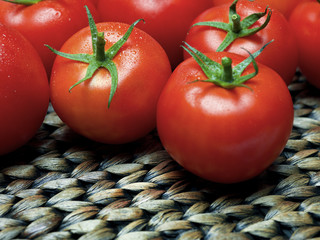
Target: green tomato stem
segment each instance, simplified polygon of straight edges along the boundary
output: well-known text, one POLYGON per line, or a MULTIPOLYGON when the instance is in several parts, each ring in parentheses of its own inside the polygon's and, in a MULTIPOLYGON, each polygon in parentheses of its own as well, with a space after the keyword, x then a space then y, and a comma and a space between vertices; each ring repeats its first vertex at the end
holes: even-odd
POLYGON ((96 59, 97 61, 101 61, 101 62, 105 61, 106 58, 105 49, 106 42, 104 38, 104 32, 98 32, 97 35, 96 49, 96 59))
POLYGON ((217 52, 221 52, 225 50, 229 45, 237 39, 245 37, 250 36, 265 28, 268 24, 271 18, 271 11, 267 6, 264 12, 254 13, 248 16, 241 20, 239 15, 236 10, 236 5, 239 0, 234 0, 234 2, 230 5, 229 10, 229 23, 209 21, 205 22, 199 22, 191 26, 193 27, 198 26, 208 26, 216 28, 224 31, 227 33, 225 38, 216 50, 217 52), (266 21, 258 27, 251 28, 251 26, 264 16, 266 16, 266 21))
POLYGON ((222 76, 222 81, 232 83, 233 81, 232 63, 232 61, 231 59, 227 57, 223 57, 221 62, 223 69, 222 74, 221 78, 222 76))
POLYGON ((3 0, 3 1, 12 3, 17 4, 28 5, 32 5, 42 1, 43 0, 3 0))
POLYGON ((231 18, 232 20, 232 30, 234 33, 238 33, 242 30, 241 23, 241 18, 239 14, 233 14, 231 18))
POLYGON ((87 80, 92 78, 93 74, 100 68, 104 68, 108 70, 111 76, 111 87, 108 102, 108 108, 109 108, 113 97, 116 91, 118 82, 118 71, 116 65, 113 61, 113 59, 117 54, 122 46, 126 43, 135 26, 144 19, 139 19, 132 24, 128 29, 126 33, 113 45, 105 52, 105 48, 106 42, 104 38, 104 32, 98 32, 96 25, 92 16, 87 6, 85 6, 87 13, 91 34, 93 54, 86 54, 82 53, 76 54, 71 54, 65 53, 58 51, 47 45, 46 45, 51 51, 60 56, 73 60, 86 63, 88 64, 87 70, 84 78, 81 79, 75 83, 69 88, 69 93, 75 87, 80 84, 87 80))
POLYGON ((206 80, 196 80, 191 82, 199 82, 197 81, 213 83, 218 86, 222 87, 226 89, 231 89, 237 87, 242 87, 251 88, 244 84, 244 83, 258 74, 258 66, 255 60, 256 57, 259 56, 266 46, 272 42, 273 40, 266 44, 260 49, 253 54, 249 53, 249 57, 244 60, 232 68, 232 60, 227 57, 223 57, 221 63, 216 62, 211 59, 204 54, 199 51, 185 42, 183 43, 187 46, 182 46, 182 48, 190 54, 195 60, 201 68, 204 73, 208 79, 206 80), (249 74, 245 75, 242 74, 243 72, 252 62, 255 71, 249 74))

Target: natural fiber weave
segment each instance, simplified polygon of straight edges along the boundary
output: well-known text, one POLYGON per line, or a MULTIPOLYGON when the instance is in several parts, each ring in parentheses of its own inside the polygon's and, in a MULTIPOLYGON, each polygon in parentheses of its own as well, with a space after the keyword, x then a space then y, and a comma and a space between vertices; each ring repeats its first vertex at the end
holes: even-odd
POLYGON ((294 100, 295 114, 294 127, 290 138, 284 151, 270 168, 258 177, 245 183, 228 185, 217 184, 202 180, 187 172, 171 159, 163 149, 155 132, 141 140, 131 144, 116 146, 99 144, 82 138, 65 126, 51 109, 48 114, 41 129, 31 142, 17 151, 0 159, 2 166, 0 174, 0 239, 96 239, 220 239, 307 239, 320 237, 320 156, 319 152, 320 138, 320 93, 308 85, 301 76, 297 76, 295 82, 289 86, 294 100))

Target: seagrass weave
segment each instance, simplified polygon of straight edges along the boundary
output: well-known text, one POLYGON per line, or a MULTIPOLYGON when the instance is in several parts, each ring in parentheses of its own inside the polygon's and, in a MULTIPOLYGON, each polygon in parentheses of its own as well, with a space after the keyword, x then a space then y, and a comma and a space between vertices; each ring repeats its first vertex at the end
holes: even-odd
POLYGON ((171 159, 161 145, 155 131, 137 142, 124 145, 106 145, 92 142, 79 136, 66 127, 50 108, 43 125, 31 142, 14 153, 1 157, 0 186, 0 239, 88 239, 92 240, 121 239, 248 239, 303 239, 320 238, 320 97, 320 92, 307 84, 298 73, 295 80, 289 87, 294 101, 295 113, 294 125, 291 136, 283 152, 271 167, 258 177, 245 183, 228 185, 210 183, 187 172, 171 159))

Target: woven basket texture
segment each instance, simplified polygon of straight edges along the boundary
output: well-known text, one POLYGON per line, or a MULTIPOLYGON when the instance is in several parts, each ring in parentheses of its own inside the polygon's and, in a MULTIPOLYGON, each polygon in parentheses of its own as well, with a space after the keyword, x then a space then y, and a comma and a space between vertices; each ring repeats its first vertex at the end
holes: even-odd
POLYGON ((243 183, 227 185, 212 183, 201 179, 186 171, 173 160, 163 148, 155 131, 139 141, 123 145, 108 145, 92 142, 78 135, 63 124, 52 109, 50 109, 41 128, 31 142, 15 152, 0 158, 2 166, 0 172, 0 239, 79 239, 83 240, 130 239, 146 240, 153 239, 259 239, 290 240, 320 238, 320 96, 319 91, 308 85, 303 77, 297 73, 295 80, 289 87, 294 102, 295 112, 294 126, 289 140, 283 152, 269 168, 255 179, 243 183))

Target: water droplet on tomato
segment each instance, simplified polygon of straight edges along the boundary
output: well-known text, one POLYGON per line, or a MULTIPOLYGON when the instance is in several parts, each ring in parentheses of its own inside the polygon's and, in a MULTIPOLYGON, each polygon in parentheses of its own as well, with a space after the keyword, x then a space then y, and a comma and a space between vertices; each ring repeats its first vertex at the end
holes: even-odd
MULTIPOLYGON (((55 13, 55 17, 59 18, 61 16, 61 12, 57 11, 55 13)), ((69 20, 70 22, 70 17, 69 20)))

